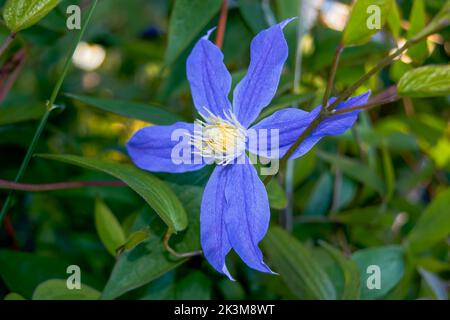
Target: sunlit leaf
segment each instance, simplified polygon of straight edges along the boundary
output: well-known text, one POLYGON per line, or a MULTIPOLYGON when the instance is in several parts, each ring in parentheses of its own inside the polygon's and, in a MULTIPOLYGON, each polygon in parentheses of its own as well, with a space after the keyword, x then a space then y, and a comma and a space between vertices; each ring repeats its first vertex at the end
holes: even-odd
POLYGON ((387 22, 392 33, 395 39, 398 39, 400 35, 401 29, 401 17, 400 10, 396 2, 397 1, 393 1, 392 6, 387 18, 387 22))
MULTIPOLYGON (((414 0, 410 15, 409 22, 410 24, 407 35, 408 39, 412 38, 424 29, 426 24, 425 0, 414 0)), ((428 50, 427 46, 426 39, 424 39, 410 48, 407 53, 415 62, 420 63, 428 56, 428 50)))
POLYGON ((344 45, 360 45, 369 41, 374 34, 381 30, 386 21, 388 15, 392 5, 393 0, 357 0, 353 7, 343 35, 343 41, 344 45))
POLYGON ((8 0, 5 5, 3 9, 3 18, 8 28, 13 32, 17 32, 27 28, 35 24, 44 17, 55 7, 59 4, 60 0, 8 0))
POLYGON ((450 90, 450 65, 428 65, 430 66, 425 66, 414 69, 404 74, 398 84, 398 93, 403 96, 416 97, 424 97, 445 96, 449 94, 450 90))

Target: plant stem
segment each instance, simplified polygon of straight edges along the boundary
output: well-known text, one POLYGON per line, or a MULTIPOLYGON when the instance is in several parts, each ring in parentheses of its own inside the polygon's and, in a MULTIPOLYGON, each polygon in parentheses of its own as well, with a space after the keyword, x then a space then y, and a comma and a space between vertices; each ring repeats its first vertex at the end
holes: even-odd
POLYGON ((21 183, 10 181, 0 179, 0 189, 7 189, 21 191, 39 192, 79 188, 86 187, 122 187, 127 185, 121 181, 85 181, 63 182, 56 183, 36 184, 29 184, 21 183))
MULTIPOLYGON (((65 62, 63 70, 54 88, 49 101, 47 101, 47 109, 40 122, 25 156, 14 181, 18 182, 23 176, 33 154, 39 139, 45 127, 51 112, 57 108, 54 104, 70 65, 71 59, 78 44, 81 40, 97 4, 98 0, 94 0, 90 8, 85 21, 76 39, 71 48, 70 53, 65 62)), ((0 224, 1 224, 10 206, 12 191, 7 196, 3 207, 0 213, 0 224)))
MULTIPOLYGON (((288 150, 285 155, 281 158, 280 163, 280 170, 281 170, 285 167, 286 163, 289 158, 298 147, 308 136, 320 123, 326 116, 325 112, 321 112, 310 124, 303 132, 296 141, 288 150)), ((269 175, 263 181, 266 186, 269 183, 273 176, 269 175)))
POLYGON ((16 37, 16 33, 13 32, 9 34, 3 43, 0 48, 0 57, 3 54, 10 45, 15 38, 16 37))
POLYGON ((400 98, 396 96, 385 100, 379 101, 370 102, 366 104, 349 108, 339 110, 333 113, 333 115, 337 115, 346 113, 357 110, 368 110, 374 107, 376 107, 387 104, 397 101, 400 98))
POLYGON ((226 25, 228 13, 228 0, 223 0, 223 2, 221 8, 220 14, 217 31, 215 43, 217 47, 221 49, 223 45, 223 41, 225 32, 226 25))
POLYGON ((164 248, 172 255, 178 258, 187 258, 200 255, 202 254, 202 250, 188 252, 182 253, 180 253, 176 251, 172 248, 171 247, 169 243, 171 237, 173 233, 173 231, 169 228, 164 236, 163 241, 164 248))
POLYGON ((323 98, 322 109, 326 109, 328 105, 328 100, 331 93, 332 88, 334 85, 334 81, 341 53, 344 47, 342 43, 340 42, 337 47, 335 53, 333 60, 331 69, 326 88, 323 98))

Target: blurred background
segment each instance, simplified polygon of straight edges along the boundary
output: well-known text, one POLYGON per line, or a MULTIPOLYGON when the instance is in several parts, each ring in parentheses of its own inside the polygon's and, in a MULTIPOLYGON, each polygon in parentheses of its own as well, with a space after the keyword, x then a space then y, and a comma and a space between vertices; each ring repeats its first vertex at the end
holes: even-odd
MULTIPOLYGON (((78 265, 81 269, 81 281, 89 290, 77 298, 102 298, 153 299, 280 299, 341 298, 352 288, 360 292, 352 298, 371 299, 447 299, 450 283, 450 257, 448 233, 450 206, 449 200, 450 154, 449 96, 432 98, 406 98, 362 113, 355 127, 340 136, 323 139, 313 150, 290 166, 289 185, 274 179, 269 187, 273 229, 262 244, 268 263, 282 276, 270 276, 249 270, 233 252, 229 260, 230 270, 238 281, 230 282, 211 268, 201 255, 187 259, 175 259, 162 247, 164 224, 142 198, 127 187, 93 187, 41 192, 16 192, 0 233, 0 297, 49 298, 44 289, 60 284, 48 284, 50 279, 67 279, 67 265, 78 265), (125 240, 137 230, 144 230, 142 238, 118 255, 102 239, 101 228, 118 225, 125 240), (383 269, 382 289, 374 291, 365 287, 366 265, 379 264, 383 269), (310 292, 304 279, 317 279, 322 284, 318 293, 310 292), (418 238, 418 250, 405 250, 405 242, 418 238), (425 212, 433 218, 417 227, 425 212), (286 225, 286 214, 290 214, 293 220, 286 225)), ((110 0, 99 2, 89 26, 72 59, 73 66, 69 71, 55 104, 62 107, 53 112, 34 153, 71 154, 123 163, 130 163, 124 145, 133 132, 151 122, 134 118, 127 106, 137 104, 163 111, 155 116, 164 125, 177 118, 194 120, 195 114, 185 73, 185 61, 196 39, 218 23, 221 1, 195 1, 174 13, 175 1, 141 0, 125 1, 110 0), (173 20, 184 16, 190 28, 171 29, 173 20), (116 113, 109 112, 111 99, 117 103, 116 113)), ((299 1, 287 0, 230 0, 223 47, 226 64, 232 74, 234 85, 242 78, 248 65, 250 41, 256 33, 276 22, 299 14, 301 18, 284 29, 290 52, 275 99, 262 116, 290 105, 310 110, 321 103, 333 57, 349 14, 351 1, 313 1, 302 9, 299 1)), ((32 138, 77 32, 66 29, 66 8, 75 2, 64 0, 37 24, 21 32, 0 59, 3 67, 0 71, 0 179, 13 181, 32 138)), ((400 24, 389 23, 366 44, 344 49, 338 68, 334 94, 341 92, 410 36, 412 8, 415 1, 399 0, 397 4, 400 24)), ((370 89, 376 94, 396 83, 404 73, 420 65, 448 64, 450 52, 449 28, 423 42, 419 51, 402 57, 373 77, 360 88, 358 94, 370 89)), ((174 189, 188 212, 190 223, 188 230, 171 239, 171 244, 180 252, 198 249, 198 205, 211 167, 198 172, 182 175, 157 175, 174 189)), ((106 174, 34 156, 21 182, 29 184, 113 179, 106 174)), ((444 6, 445 0, 426 0, 417 20, 428 21, 444 6)), ((0 43, 10 32, 0 23, 0 43)), ((0 207, 9 191, 0 188, 0 207)), ((86 11, 90 1, 80 1, 80 6, 86 11)))

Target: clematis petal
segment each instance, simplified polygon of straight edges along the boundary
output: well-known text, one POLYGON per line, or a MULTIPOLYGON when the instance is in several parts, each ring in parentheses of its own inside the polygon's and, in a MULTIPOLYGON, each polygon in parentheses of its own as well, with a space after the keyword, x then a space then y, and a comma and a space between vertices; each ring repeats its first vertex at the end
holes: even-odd
MULTIPOLYGON (((356 110, 347 113, 331 116, 321 122, 318 126, 293 153, 290 159, 298 158, 306 153, 322 138, 326 136, 333 136, 342 134, 354 124, 361 110, 356 110)), ((335 110, 341 110, 366 104, 370 96, 370 90, 365 93, 348 99, 340 103, 336 106, 335 110)), ((321 106, 317 106, 311 113, 315 118, 320 112, 321 106)), ((330 99, 329 103, 333 103, 334 99, 330 99)))
MULTIPOLYGON (((271 137, 270 130, 279 129, 279 151, 278 155, 280 158, 284 155, 311 123, 319 114, 321 109, 321 105, 309 112, 298 109, 288 108, 276 112, 251 128, 257 131, 261 129, 266 129, 268 133, 267 144, 267 148, 261 147, 261 143, 257 144, 258 150, 255 145, 249 147, 249 151, 268 158, 273 158, 273 147, 271 143, 271 137)), ((293 153, 290 159, 297 158, 307 153, 322 137, 342 134, 354 124, 361 110, 356 110, 344 114, 331 116, 321 122, 293 153)), ((370 90, 362 95, 356 96, 338 104, 335 109, 338 110, 345 109, 361 105, 366 104, 370 95, 370 90)), ((328 103, 333 103, 336 98, 331 98, 328 103)))
POLYGON ((234 90, 233 95, 233 109, 234 113, 243 126, 248 127, 256 118, 262 109, 268 105, 272 99, 277 89, 282 69, 288 55, 288 47, 283 32, 283 27, 293 19, 288 19, 261 32, 253 39, 250 47, 251 61, 246 75, 238 84, 234 90))
POLYGON ((272 273, 269 267, 264 263, 262 253, 258 245, 266 233, 269 225, 270 217, 270 212, 268 198, 266 190, 255 169, 249 162, 247 157, 244 163, 237 164, 229 166, 230 167, 225 188, 225 195, 228 206, 225 216, 225 222, 228 238, 233 248, 240 257, 249 267, 262 272, 272 273))
POLYGON ((276 112, 264 119, 252 127, 248 132, 252 132, 254 137, 258 137, 258 139, 249 139, 247 142, 247 148, 250 152, 264 157, 273 159, 282 157, 301 134, 308 126, 314 118, 312 114, 303 110, 294 108, 286 108, 276 112))
POLYGON ((127 150, 133 162, 140 168, 148 171, 157 172, 166 172, 177 173, 197 170, 206 165, 200 156, 193 154, 194 147, 189 144, 190 139, 188 134, 192 134, 194 129, 194 124, 182 122, 178 122, 169 126, 160 126, 156 125, 146 127, 137 131, 127 143, 127 150))
POLYGON ((217 116, 224 116, 223 112, 231 109, 231 105, 228 96, 231 86, 231 76, 223 62, 223 55, 219 48, 207 39, 211 31, 207 35, 198 40, 187 60, 186 68, 187 72, 187 77, 189 81, 194 104, 200 114, 208 115, 207 109, 217 116))
POLYGON ((225 264, 225 259, 231 248, 226 230, 224 219, 227 206, 225 196, 225 187, 228 183, 230 166, 217 166, 214 170, 204 190, 201 206, 200 221, 200 236, 203 253, 208 261, 217 271, 226 275, 233 280, 225 264))

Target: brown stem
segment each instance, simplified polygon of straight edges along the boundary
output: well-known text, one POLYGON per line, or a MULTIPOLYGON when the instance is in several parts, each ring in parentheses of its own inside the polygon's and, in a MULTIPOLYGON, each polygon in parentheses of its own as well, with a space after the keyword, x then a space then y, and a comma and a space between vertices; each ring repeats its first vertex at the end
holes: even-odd
POLYGON ((396 96, 385 100, 379 101, 374 101, 363 105, 339 110, 331 114, 336 115, 337 115, 346 113, 357 110, 368 110, 374 107, 375 107, 391 103, 396 101, 400 98, 396 96))
POLYGON ((226 23, 227 23, 228 9, 228 0, 223 0, 223 2, 221 8, 220 14, 217 31, 215 43, 218 48, 222 48, 225 31, 226 23))
POLYGON ((23 48, 18 51, 9 59, 6 62, 0 69, 0 104, 4 99, 8 93, 11 89, 17 78, 25 62, 26 58, 26 50, 23 48))
POLYGON ((339 61, 340 55, 344 47, 342 43, 339 43, 337 48, 336 49, 335 54, 333 60, 331 69, 326 88, 323 98, 322 109, 326 109, 328 105, 328 100, 333 86, 336 73, 339 61))
POLYGON ((202 250, 188 252, 180 253, 176 251, 172 248, 171 247, 169 243, 171 237, 173 233, 173 231, 169 228, 164 236, 163 241, 164 248, 172 255, 178 258, 187 258, 200 255, 202 254, 202 250))
MULTIPOLYGON (((309 135, 320 123, 326 116, 325 112, 321 112, 310 124, 300 136, 297 140, 288 150, 285 155, 281 158, 280 163, 280 170, 281 172, 284 168, 288 159, 298 147, 309 135)), ((263 181, 266 186, 269 183, 273 176, 269 175, 263 181)))
POLYGON ((19 183, 0 179, 0 189, 5 189, 22 191, 35 192, 49 191, 58 190, 79 188, 86 187, 122 187, 127 185, 124 182, 120 181, 88 181, 66 182, 53 183, 41 184, 31 184, 19 183))
POLYGON ((3 43, 0 48, 0 57, 4 52, 10 45, 15 38, 16 37, 16 33, 13 32, 9 34, 3 43))

